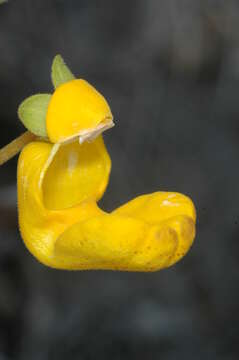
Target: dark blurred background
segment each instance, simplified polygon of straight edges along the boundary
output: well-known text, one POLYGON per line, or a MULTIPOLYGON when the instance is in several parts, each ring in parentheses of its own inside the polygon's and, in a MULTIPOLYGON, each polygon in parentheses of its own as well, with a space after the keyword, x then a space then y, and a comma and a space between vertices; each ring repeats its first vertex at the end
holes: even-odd
POLYGON ((60 53, 77 76, 85 78, 104 94, 111 106, 117 127, 105 134, 105 140, 112 158, 113 166, 110 184, 101 204, 108 211, 139 194, 162 190, 178 191, 189 195, 195 202, 198 214, 197 237, 189 254, 175 266, 157 273, 127 273, 99 271, 81 272, 67 272, 50 269, 38 263, 24 247, 17 226, 16 187, 16 158, 0 168, 0 360, 15 359, 25 360, 66 359, 78 360, 105 359, 127 360, 156 359, 164 360, 185 359, 235 360, 239 358, 239 250, 238 239, 239 217, 239 6, 238 0, 133 0, 129 1, 95 0, 10 0, 0 7, 0 143, 1 147, 25 130, 16 116, 17 106, 24 98, 37 92, 51 92, 50 67, 54 55, 60 53))

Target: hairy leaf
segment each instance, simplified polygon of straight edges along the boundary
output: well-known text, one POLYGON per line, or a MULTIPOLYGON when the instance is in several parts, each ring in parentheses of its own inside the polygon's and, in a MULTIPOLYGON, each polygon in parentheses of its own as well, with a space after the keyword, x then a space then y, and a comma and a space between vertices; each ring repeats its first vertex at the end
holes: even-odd
POLYGON ((20 105, 18 109, 18 115, 20 119, 26 128, 36 135, 43 137, 47 137, 46 124, 46 117, 48 105, 50 100, 51 96, 50 94, 37 94, 32 96, 31 96, 24 100, 20 105))

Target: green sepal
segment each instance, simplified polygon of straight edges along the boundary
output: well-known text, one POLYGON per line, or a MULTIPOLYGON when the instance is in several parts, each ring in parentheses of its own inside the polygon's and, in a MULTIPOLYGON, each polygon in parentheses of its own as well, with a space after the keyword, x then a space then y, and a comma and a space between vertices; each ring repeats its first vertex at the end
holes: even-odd
POLYGON ((56 55, 54 59, 53 59, 51 75, 52 82, 55 88, 55 89, 59 86, 74 79, 75 79, 75 77, 65 63, 61 55, 56 55))
POLYGON ((20 119, 26 128, 34 134, 43 137, 47 137, 46 124, 46 116, 49 103, 51 96, 50 94, 36 94, 25 99, 20 105, 18 109, 18 115, 20 119))

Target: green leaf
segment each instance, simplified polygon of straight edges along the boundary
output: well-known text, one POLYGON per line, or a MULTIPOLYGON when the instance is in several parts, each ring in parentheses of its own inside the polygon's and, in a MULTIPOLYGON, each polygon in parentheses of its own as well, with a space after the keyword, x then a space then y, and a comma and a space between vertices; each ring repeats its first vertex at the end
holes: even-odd
POLYGON ((53 61, 51 74, 52 82, 55 88, 56 88, 62 84, 70 81, 74 79, 76 79, 75 78, 71 71, 67 66, 64 61, 61 55, 56 55, 53 61))
POLYGON ((0 5, 4 3, 8 2, 8 0, 0 0, 0 5))
POLYGON ((46 124, 46 117, 48 105, 50 100, 51 96, 50 94, 37 94, 32 96, 31 96, 24 100, 20 105, 18 109, 18 115, 20 119, 26 128, 36 135, 43 137, 47 137, 46 124))

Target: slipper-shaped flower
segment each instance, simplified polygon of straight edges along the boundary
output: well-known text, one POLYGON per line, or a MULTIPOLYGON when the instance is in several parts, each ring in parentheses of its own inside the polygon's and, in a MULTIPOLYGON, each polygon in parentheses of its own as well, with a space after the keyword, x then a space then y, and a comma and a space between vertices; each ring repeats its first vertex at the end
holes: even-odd
POLYGON ((112 116, 106 100, 92 87, 84 81, 69 78, 65 84, 60 83, 46 106, 46 128, 49 141, 39 140, 28 144, 21 153, 18 163, 18 190, 19 224, 22 237, 30 252, 41 262, 52 267, 62 269, 105 269, 135 271, 154 271, 170 266, 179 260, 189 250, 195 235, 195 209, 191 199, 178 193, 157 192, 152 194, 140 196, 110 213, 106 213, 98 207, 97 202, 102 196, 107 186, 111 167, 111 161, 104 144, 101 132, 112 125, 112 116), (91 142, 84 141, 91 138, 91 142))

